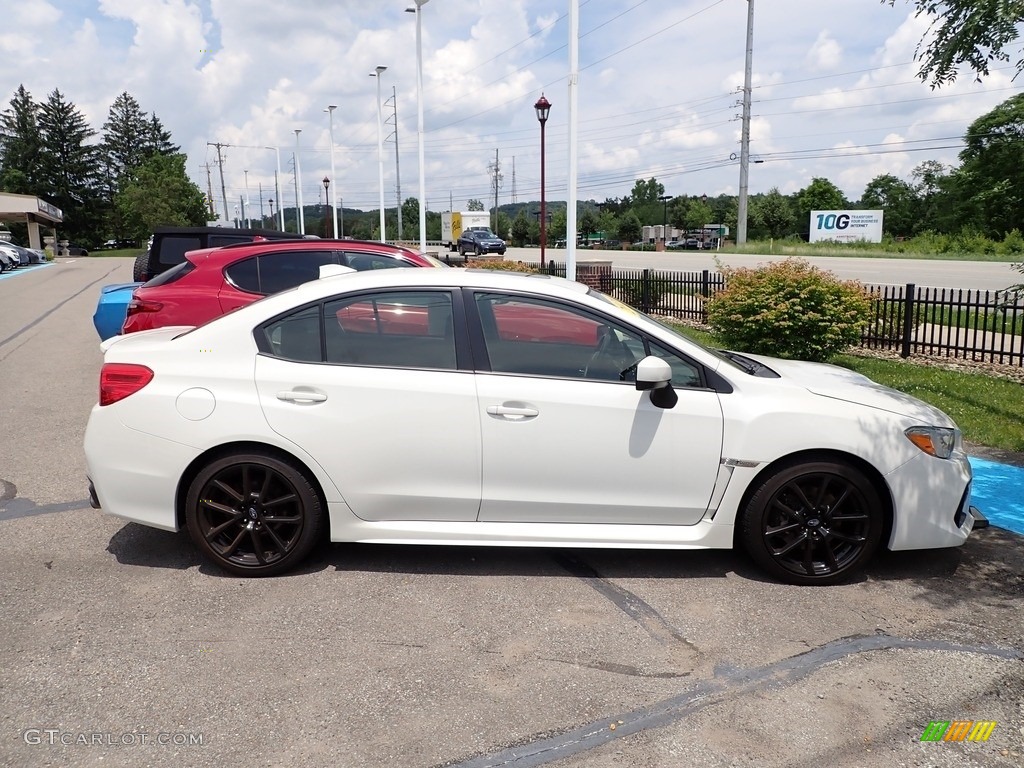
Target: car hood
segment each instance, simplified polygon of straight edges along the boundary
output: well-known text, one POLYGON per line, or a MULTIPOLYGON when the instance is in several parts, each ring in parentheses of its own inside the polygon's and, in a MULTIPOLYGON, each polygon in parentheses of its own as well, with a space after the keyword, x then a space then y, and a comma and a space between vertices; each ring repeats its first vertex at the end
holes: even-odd
POLYGON ((746 356, 769 367, 790 383, 804 388, 816 395, 867 406, 912 418, 923 425, 946 427, 956 426, 950 417, 941 410, 910 395, 875 382, 863 375, 848 369, 835 365, 782 359, 743 353, 746 356))
POLYGON ((117 353, 150 349, 161 345, 179 335, 194 328, 194 326, 167 326, 160 328, 113 336, 101 342, 100 348, 102 352, 107 353, 112 347, 117 347, 117 353))

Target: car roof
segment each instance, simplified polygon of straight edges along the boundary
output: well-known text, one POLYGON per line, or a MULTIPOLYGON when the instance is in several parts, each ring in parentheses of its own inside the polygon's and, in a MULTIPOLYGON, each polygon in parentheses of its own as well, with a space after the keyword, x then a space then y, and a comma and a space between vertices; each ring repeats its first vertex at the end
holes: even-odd
POLYGON ((370 252, 374 251, 410 257, 418 256, 416 252, 408 248, 375 241, 365 241, 330 239, 288 239, 290 240, 250 241, 210 248, 193 250, 186 253, 186 259, 197 265, 205 261, 212 267, 228 265, 238 260, 269 251, 277 252, 292 250, 332 251, 350 248, 355 244, 356 250, 370 252))

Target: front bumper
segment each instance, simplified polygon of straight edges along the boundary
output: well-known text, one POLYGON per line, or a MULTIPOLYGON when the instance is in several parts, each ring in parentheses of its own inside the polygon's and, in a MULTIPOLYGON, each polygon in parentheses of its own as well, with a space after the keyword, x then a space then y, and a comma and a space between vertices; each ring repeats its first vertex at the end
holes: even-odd
POLYGON ((971 513, 970 498, 972 471, 966 454, 959 452, 949 459, 939 459, 922 453, 885 476, 894 501, 894 520, 888 548, 895 550, 942 548, 962 545, 975 526, 976 517, 971 513))

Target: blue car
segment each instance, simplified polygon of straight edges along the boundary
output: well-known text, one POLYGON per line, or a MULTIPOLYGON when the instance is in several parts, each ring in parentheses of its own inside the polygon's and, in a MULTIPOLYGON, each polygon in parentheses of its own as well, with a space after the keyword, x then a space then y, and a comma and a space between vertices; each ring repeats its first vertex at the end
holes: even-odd
POLYGON ((94 325, 101 339, 105 340, 120 333, 123 324, 127 313, 127 308, 135 289, 144 284, 140 282, 107 285, 101 288, 101 293, 93 319, 94 325))

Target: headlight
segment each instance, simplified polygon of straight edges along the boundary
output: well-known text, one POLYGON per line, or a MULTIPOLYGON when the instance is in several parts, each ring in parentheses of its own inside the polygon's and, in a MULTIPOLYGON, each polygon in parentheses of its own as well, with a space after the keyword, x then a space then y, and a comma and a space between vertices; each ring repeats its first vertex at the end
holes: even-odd
POLYGON ((925 453, 943 459, 948 459, 959 444, 960 440, 959 430, 951 428, 929 427, 913 427, 905 430, 906 437, 925 453))

